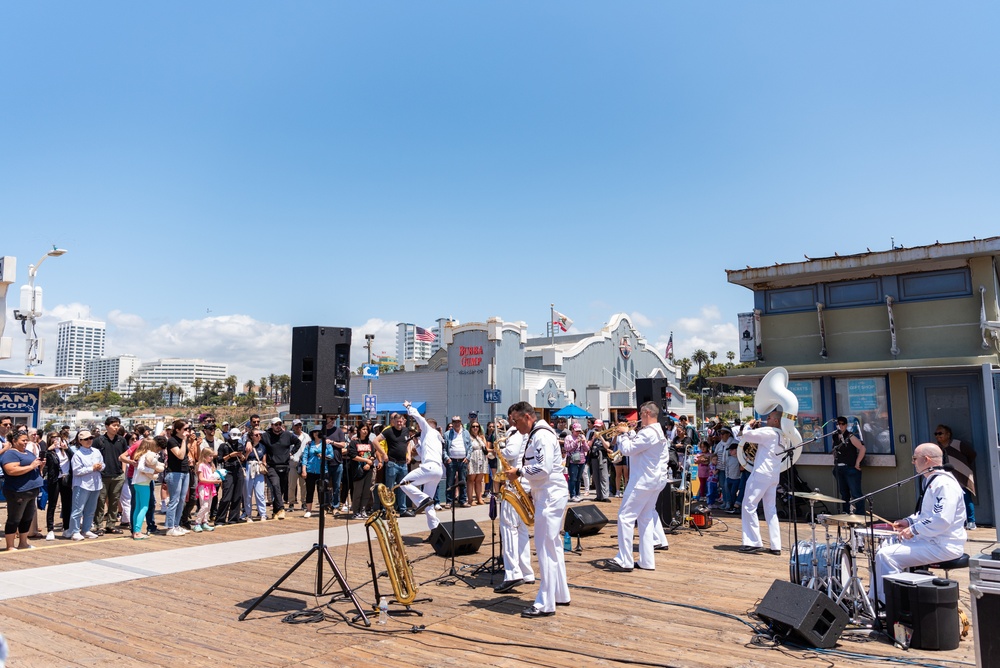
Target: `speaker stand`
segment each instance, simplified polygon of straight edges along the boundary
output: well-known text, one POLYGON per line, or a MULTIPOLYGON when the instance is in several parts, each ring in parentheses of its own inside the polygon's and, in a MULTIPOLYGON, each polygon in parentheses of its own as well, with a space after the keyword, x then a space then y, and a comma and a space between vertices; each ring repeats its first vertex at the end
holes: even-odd
MULTIPOLYGON (((469 579, 458 573, 455 567, 455 538, 456 522, 455 507, 456 503, 452 501, 451 506, 450 557, 450 568, 447 574, 432 579, 422 583, 424 585, 437 582, 440 585, 455 585, 460 581, 475 590, 476 585, 469 579)), ((449 492, 450 497, 453 489, 458 486, 456 484, 449 492)))

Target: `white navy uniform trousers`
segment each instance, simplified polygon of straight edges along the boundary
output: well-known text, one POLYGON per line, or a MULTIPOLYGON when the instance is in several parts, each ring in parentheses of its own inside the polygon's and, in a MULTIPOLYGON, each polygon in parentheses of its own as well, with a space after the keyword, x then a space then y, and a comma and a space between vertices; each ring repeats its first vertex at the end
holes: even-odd
POLYGON ((657 537, 656 523, 658 519, 655 506, 659 494, 664 484, 665 478, 661 470, 661 459, 667 444, 660 425, 655 423, 640 429, 638 433, 623 435, 619 440, 623 455, 629 457, 630 474, 618 516, 618 536, 619 550, 615 560, 621 567, 632 568, 636 565, 633 556, 633 532, 638 526, 639 538, 639 568, 655 569, 654 544, 667 544, 661 526, 657 537))
MULTIPOLYGON (((442 458, 442 438, 439 432, 430 426, 414 407, 410 406, 407 411, 419 424, 421 431, 420 440, 418 448, 421 464, 418 468, 411 471, 400 481, 400 488, 416 506, 433 495, 443 475, 442 458)), ((427 506, 425 512, 429 529, 434 530, 440 523, 433 504, 427 506)))
MULTIPOLYGON (((530 582, 535 580, 535 575, 531 562, 531 546, 529 530, 511 504, 504 501, 500 508, 500 531, 505 572, 504 579, 508 581, 521 579, 530 582)), ((515 468, 519 466, 523 453, 524 437, 514 428, 501 450, 502 454, 508 465, 515 468)), ((522 478, 520 481, 526 493, 530 493, 530 484, 522 478)))
POLYGON ((927 483, 918 512, 906 518, 914 534, 913 538, 882 546, 875 555, 875 574, 870 584, 871 597, 884 603, 885 596, 883 580, 884 576, 901 572, 905 569, 954 559, 963 555, 967 534, 965 529, 966 511, 963 490, 952 474, 944 471, 934 473, 927 483))
POLYGON ((757 429, 744 429, 741 438, 758 445, 754 460, 754 468, 747 481, 742 509, 742 541, 744 546, 763 547, 757 513, 758 506, 762 501, 769 534, 770 550, 781 550, 781 536, 776 504, 776 490, 779 480, 783 447, 780 429, 772 427, 761 427, 757 429))
POLYGON ((521 472, 531 485, 535 509, 534 541, 539 565, 540 584, 534 607, 546 612, 554 612, 556 603, 570 603, 570 594, 567 581, 561 533, 563 518, 569 497, 568 485, 564 472, 559 444, 555 433, 543 420, 535 423, 536 430, 526 443, 524 461, 521 472))

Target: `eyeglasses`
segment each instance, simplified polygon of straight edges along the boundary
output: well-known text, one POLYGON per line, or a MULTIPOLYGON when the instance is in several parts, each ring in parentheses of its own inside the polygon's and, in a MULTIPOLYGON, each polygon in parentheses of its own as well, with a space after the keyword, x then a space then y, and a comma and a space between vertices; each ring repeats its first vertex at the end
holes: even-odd
POLYGON ((80 439, 82 441, 90 441, 94 440, 93 437, 89 437, 80 439))
POLYGON ((938 431, 933 434, 936 436, 940 436, 945 435, 946 432, 940 431, 938 431))

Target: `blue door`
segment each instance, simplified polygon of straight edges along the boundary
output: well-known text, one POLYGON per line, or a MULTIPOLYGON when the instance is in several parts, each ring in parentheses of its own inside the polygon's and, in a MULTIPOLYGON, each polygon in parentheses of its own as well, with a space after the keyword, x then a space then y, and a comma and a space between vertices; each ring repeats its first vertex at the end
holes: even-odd
POLYGON ((914 419, 913 431, 914 445, 926 442, 935 442, 934 429, 939 424, 947 425, 952 431, 953 437, 973 446, 977 454, 975 465, 975 478, 977 494, 975 505, 977 525, 994 525, 992 481, 990 475, 989 443, 986 431, 985 411, 982 387, 982 376, 977 373, 957 373, 959 374, 913 376, 911 380, 912 388, 911 400, 914 419))

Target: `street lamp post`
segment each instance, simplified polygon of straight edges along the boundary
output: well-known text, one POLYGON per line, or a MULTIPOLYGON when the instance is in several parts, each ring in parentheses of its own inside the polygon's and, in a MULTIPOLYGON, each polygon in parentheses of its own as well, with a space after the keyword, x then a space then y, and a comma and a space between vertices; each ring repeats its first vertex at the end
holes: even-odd
MULTIPOLYGON (((372 362, 372 346, 375 336, 374 334, 365 334, 368 363, 370 366, 372 362)), ((369 376, 367 383, 367 394, 372 395, 372 380, 369 376)))
POLYGON ((22 289, 21 310, 14 312, 15 319, 22 322, 22 330, 26 336, 25 375, 33 375, 32 368, 37 362, 39 342, 35 330, 36 319, 42 315, 41 306, 41 301, 38 296, 34 283, 38 268, 49 257, 59 257, 68 251, 53 246, 52 250, 43 255, 37 263, 29 266, 28 277, 27 294, 22 289))

